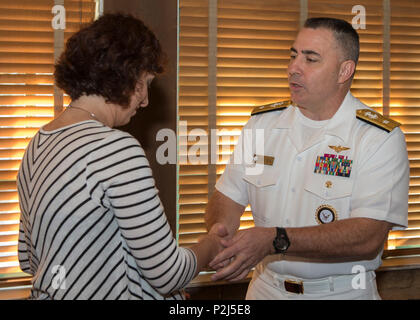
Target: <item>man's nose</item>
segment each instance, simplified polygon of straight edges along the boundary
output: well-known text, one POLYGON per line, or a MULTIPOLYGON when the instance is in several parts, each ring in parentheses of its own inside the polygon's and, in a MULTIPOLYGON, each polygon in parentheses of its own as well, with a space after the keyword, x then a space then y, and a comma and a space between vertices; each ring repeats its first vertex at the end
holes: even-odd
POLYGON ((290 59, 287 72, 289 76, 296 74, 301 74, 300 58, 296 57, 292 59, 290 59))

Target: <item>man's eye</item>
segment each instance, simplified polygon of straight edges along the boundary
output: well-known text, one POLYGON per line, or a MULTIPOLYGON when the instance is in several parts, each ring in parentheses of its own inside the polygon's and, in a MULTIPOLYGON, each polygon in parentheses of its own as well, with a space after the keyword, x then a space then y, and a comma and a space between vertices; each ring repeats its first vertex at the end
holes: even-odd
POLYGON ((290 59, 295 59, 296 57, 296 55, 292 55, 291 54, 290 59))
POLYGON ((309 58, 307 58, 305 59, 309 62, 316 62, 317 60, 309 58))

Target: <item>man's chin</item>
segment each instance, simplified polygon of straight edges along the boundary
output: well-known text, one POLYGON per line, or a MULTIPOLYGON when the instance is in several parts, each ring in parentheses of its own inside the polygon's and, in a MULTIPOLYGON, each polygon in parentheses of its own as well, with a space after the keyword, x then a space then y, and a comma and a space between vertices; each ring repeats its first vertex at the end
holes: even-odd
POLYGON ((301 106, 305 104, 304 98, 303 100, 302 97, 296 96, 292 94, 291 93, 291 97, 290 98, 294 105, 298 105, 301 106))

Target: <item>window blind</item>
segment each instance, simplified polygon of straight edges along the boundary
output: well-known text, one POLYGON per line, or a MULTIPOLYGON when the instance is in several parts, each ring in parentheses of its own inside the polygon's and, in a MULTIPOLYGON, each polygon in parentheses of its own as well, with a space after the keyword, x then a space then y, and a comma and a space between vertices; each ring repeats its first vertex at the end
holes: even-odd
POLYGON ((188 152, 192 152, 192 145, 201 146, 197 154, 203 156, 208 156, 208 142, 202 140, 208 136, 208 35, 209 23, 208 19, 209 5, 208 0, 190 1, 180 0, 179 23, 179 117, 180 121, 178 134, 179 140, 179 199, 178 240, 181 245, 188 246, 197 241, 199 234, 205 233, 205 227, 203 221, 203 215, 207 201, 208 187, 208 167, 206 163, 197 162, 193 164, 188 162, 188 152), (188 141, 188 136, 195 133, 196 141, 188 141))
MULTIPOLYGON (((180 47, 179 76, 179 115, 181 123, 187 123, 188 131, 179 132, 180 143, 179 202, 179 227, 178 238, 181 245, 188 246, 197 242, 198 238, 206 232, 203 216, 211 188, 208 184, 211 165, 215 166, 216 178, 220 176, 238 138, 243 125, 248 121, 252 109, 256 106, 288 98, 288 88, 286 71, 290 53, 290 48, 299 25, 299 2, 270 0, 262 2, 229 0, 219 1, 200 1, 180 0, 180 10, 179 43, 180 47), (209 164, 195 164, 188 161, 188 155, 192 155, 198 144, 203 144, 202 150, 208 150, 210 142, 217 147, 217 161, 209 164), (209 19, 215 19, 217 23, 217 36, 216 65, 209 65, 209 24, 209 19), (216 92, 209 92, 208 74, 212 67, 216 69, 216 92), (209 114, 208 102, 210 93, 216 96, 216 108, 213 114, 209 114), (217 5, 217 17, 209 17, 209 7, 212 3, 217 5), (194 139, 196 128, 200 130, 205 139, 194 139), (186 149, 185 142, 188 138, 183 135, 188 135, 192 138, 186 149), (215 125, 209 126, 213 116, 215 125)), ((241 219, 240 229, 253 226, 252 213, 248 207, 241 219)), ((211 158, 208 152, 204 155, 211 158)))
MULTIPOLYGON (((52 20, 55 15, 52 11, 55 2, 51 0, 22 0, 18 1, 0 0, 0 280, 16 276, 21 273, 17 257, 17 244, 19 225, 19 208, 16 181, 16 175, 25 149, 29 141, 41 126, 53 119, 54 115, 54 87, 53 83, 54 47, 54 30, 52 26, 52 20)), ((67 0, 62 2, 65 12, 66 25, 64 31, 64 40, 79 29, 80 24, 92 20, 94 15, 95 0, 67 0)), ((2 294, 7 291, 7 297, 11 294, 11 290, 2 290, 2 294)), ((67 103, 69 98, 64 98, 67 103)))
MULTIPOLYGON (((189 130, 202 127, 204 135, 209 133, 209 119, 215 116, 219 132, 217 140, 219 159, 217 163, 217 178, 223 171, 226 158, 220 159, 224 153, 232 152, 242 127, 249 118, 252 107, 289 98, 289 94, 286 71, 293 42, 304 17, 326 16, 340 18, 361 27, 357 30, 360 37, 360 58, 351 91, 359 99, 376 110, 403 123, 402 129, 406 133, 411 167, 409 225, 407 230, 390 232, 385 252, 385 266, 396 266, 419 262, 416 257, 420 234, 419 194, 420 186, 420 142, 417 136, 420 132, 420 119, 417 111, 420 101, 419 80, 420 76, 419 5, 413 5, 413 1, 369 0, 355 2, 351 0, 336 1, 332 0, 285 1, 273 0, 259 2, 247 0, 231 0, 215 1, 217 6, 217 65, 212 67, 208 64, 209 22, 209 6, 212 0, 202 1, 180 0, 180 16, 179 107, 180 121, 187 121, 189 130), (207 77, 211 68, 216 68, 216 92, 209 93, 207 77), (208 114, 208 94, 217 94, 217 107, 215 114, 208 114), (356 15, 364 15, 364 20, 357 19, 356 15), (408 254, 408 259, 400 258, 408 254)), ((184 150, 180 152, 179 195, 179 244, 188 246, 196 242, 199 236, 206 232, 203 216, 210 188, 208 184, 209 166, 189 163, 184 150)), ((252 226, 252 213, 248 207, 241 221, 241 228, 252 226)), ((195 140, 188 145, 195 145, 195 140)))
POLYGON ((390 48, 390 117, 402 123, 402 129, 405 133, 410 164, 409 210, 408 215, 409 222, 406 230, 391 232, 388 239, 387 265, 394 266, 413 264, 420 264, 420 19, 420 3, 406 0, 391 1, 390 36, 391 41, 390 48))

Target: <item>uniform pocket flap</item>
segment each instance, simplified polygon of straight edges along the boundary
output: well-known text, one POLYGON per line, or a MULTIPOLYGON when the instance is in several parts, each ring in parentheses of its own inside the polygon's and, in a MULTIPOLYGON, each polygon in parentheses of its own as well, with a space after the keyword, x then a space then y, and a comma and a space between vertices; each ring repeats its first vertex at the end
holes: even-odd
POLYGON ((314 175, 306 181, 305 186, 305 190, 314 194, 324 199, 328 200, 342 198, 352 195, 353 181, 347 178, 338 177, 318 174, 319 175, 314 175))
POLYGON ((244 180, 252 184, 257 187, 264 187, 274 185, 277 183, 278 179, 277 175, 276 175, 265 173, 266 174, 258 175, 247 175, 243 177, 244 180))

